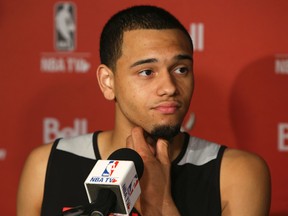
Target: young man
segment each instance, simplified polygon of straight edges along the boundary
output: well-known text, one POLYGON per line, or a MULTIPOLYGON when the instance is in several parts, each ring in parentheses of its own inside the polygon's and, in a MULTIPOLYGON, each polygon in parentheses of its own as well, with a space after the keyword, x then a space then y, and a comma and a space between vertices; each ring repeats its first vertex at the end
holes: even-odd
POLYGON ((133 210, 134 215, 152 216, 157 215, 186 215, 261 216, 268 215, 270 203, 270 178, 268 169, 264 161, 252 154, 229 148, 194 137, 180 131, 180 127, 185 115, 188 111, 193 91, 193 47, 191 39, 188 33, 175 17, 162 9, 150 6, 136 6, 122 11, 113 16, 104 27, 101 37, 100 46, 101 65, 97 68, 97 76, 99 85, 106 100, 115 100, 115 125, 113 130, 86 135, 74 138, 57 140, 54 144, 46 145, 35 149, 28 158, 21 179, 18 197, 18 216, 50 216, 60 214, 64 207, 71 207, 86 204, 88 200, 83 184, 95 163, 99 159, 106 159, 111 153, 120 148, 125 147, 132 148, 140 154, 144 162, 144 172, 140 182, 142 192, 133 210))

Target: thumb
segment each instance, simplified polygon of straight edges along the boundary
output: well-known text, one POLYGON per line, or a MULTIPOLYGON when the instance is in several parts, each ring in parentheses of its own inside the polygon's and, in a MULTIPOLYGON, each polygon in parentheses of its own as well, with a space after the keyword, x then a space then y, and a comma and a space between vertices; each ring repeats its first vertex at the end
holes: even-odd
POLYGON ((127 137, 126 140, 126 147, 134 150, 134 143, 131 135, 127 137))
POLYGON ((170 164, 169 149, 169 142, 166 140, 162 139, 158 139, 156 146, 156 156, 159 161, 163 164, 170 164))

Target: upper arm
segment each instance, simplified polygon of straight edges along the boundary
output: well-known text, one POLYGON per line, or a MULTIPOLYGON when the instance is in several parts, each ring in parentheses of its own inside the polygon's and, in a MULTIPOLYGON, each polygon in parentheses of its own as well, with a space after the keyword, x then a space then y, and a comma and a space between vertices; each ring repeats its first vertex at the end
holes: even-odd
POLYGON ((52 144, 48 144, 50 145, 45 145, 37 148, 32 151, 28 157, 25 163, 20 180, 17 197, 17 215, 26 216, 38 216, 40 215, 43 196, 45 179, 47 164, 52 144))
POLYGON ((270 187, 270 175, 269 170, 264 160, 257 156, 256 155, 241 151, 232 149, 227 149, 224 154, 221 167, 220 181, 222 208, 222 216, 236 216, 240 215, 251 216, 260 216, 269 215, 271 190, 270 187))

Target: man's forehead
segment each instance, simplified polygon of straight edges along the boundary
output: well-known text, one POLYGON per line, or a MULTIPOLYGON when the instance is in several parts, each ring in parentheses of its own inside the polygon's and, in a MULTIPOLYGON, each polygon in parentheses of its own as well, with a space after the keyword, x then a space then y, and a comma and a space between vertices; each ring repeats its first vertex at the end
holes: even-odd
POLYGON ((172 31, 178 32, 182 32, 181 30, 176 28, 160 29, 151 29, 153 28, 149 29, 151 28, 147 29, 141 28, 139 29, 125 30, 123 33, 124 36, 128 34, 138 34, 138 33, 140 34, 152 32, 174 32, 172 31))
POLYGON ((131 45, 133 45, 137 47, 137 48, 142 46, 144 49, 143 44, 148 45, 153 43, 151 42, 171 41, 169 42, 174 41, 174 43, 178 43, 185 47, 189 46, 189 49, 193 51, 193 47, 191 43, 191 39, 186 37, 188 36, 182 31, 182 30, 174 28, 170 29, 138 29, 126 31, 124 32, 122 40, 122 52, 124 47, 127 48, 131 48, 131 45))
POLYGON ((185 36, 184 32, 179 29, 137 29, 133 30, 125 31, 123 34, 122 46, 128 44, 132 43, 136 43, 136 45, 143 45, 144 42, 148 43, 151 41, 155 40, 160 39, 160 40, 165 39, 165 41, 175 41, 183 43, 187 43, 190 44, 190 42, 186 35, 185 36))

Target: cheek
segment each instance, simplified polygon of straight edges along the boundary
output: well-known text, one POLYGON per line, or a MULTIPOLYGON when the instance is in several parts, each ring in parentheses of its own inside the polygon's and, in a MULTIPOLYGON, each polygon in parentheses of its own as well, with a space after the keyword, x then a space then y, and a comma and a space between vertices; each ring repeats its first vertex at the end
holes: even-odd
POLYGON ((182 95, 184 100, 186 101, 190 100, 193 94, 194 87, 194 83, 190 81, 186 81, 188 82, 180 83, 178 86, 179 94, 182 95))
MULTIPOLYGON (((134 100, 130 102, 136 101, 144 103, 142 102, 145 102, 141 100, 147 100, 147 94, 151 94, 147 92, 147 89, 144 85, 143 87, 143 83, 136 81, 138 80, 132 79, 127 79, 125 84, 124 82, 122 86, 121 87, 121 91, 120 89, 122 95, 120 96, 123 97, 127 98, 130 100, 134 100)), ((149 98, 149 95, 148 96, 149 98)))
POLYGON ((136 112, 143 107, 143 105, 147 100, 147 98, 144 98, 144 92, 146 91, 143 91, 136 86, 130 82, 126 82, 128 83, 124 86, 119 86, 116 90, 116 98, 120 105, 124 110, 126 113, 135 112, 136 112))

